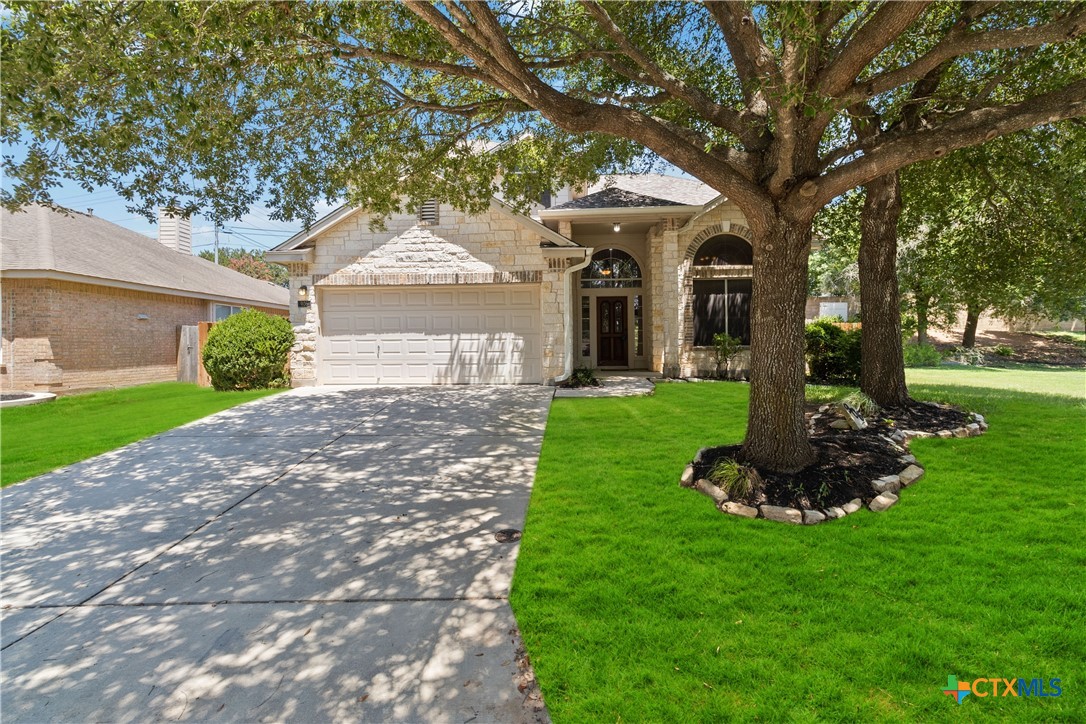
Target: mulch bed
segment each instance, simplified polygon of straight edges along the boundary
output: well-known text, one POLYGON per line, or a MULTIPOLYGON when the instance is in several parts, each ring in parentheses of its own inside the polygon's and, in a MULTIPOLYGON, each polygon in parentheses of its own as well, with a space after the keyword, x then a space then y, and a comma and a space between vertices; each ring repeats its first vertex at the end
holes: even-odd
MULTIPOLYGON (((829 426, 837 418, 832 408, 817 419, 810 441, 817 455, 815 463, 795 473, 787 474, 756 469, 762 481, 747 498, 732 499, 751 506, 763 504, 805 509, 823 509, 844 504, 859 497, 866 503, 874 497, 870 481, 885 475, 898 474, 903 467, 900 457, 908 453, 904 448, 890 440, 889 436, 900 430, 914 430, 932 432, 960 427, 972 421, 966 413, 955 408, 924 403, 916 403, 907 408, 883 410, 864 430, 839 430, 829 426)), ((694 479, 705 478, 718 461, 729 458, 745 464, 740 444, 704 450, 700 461, 694 464, 694 479)), ((809 405, 806 416, 809 429, 811 417, 818 412, 820 405, 809 405)))

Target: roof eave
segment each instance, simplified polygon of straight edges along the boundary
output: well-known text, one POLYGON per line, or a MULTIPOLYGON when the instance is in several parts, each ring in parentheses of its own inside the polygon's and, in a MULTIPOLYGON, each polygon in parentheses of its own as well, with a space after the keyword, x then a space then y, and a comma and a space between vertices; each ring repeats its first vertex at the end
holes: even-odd
POLYGON ((9 269, 0 271, 0 279, 44 279, 56 281, 66 281, 75 283, 144 292, 162 295, 201 299, 216 302, 273 308, 283 310, 289 310, 289 301, 281 303, 272 300, 180 289, 105 278, 47 269, 9 269))
POLYGON ((302 249, 281 251, 271 250, 267 251, 264 255, 266 260, 273 263, 284 264, 294 262, 298 262, 313 263, 315 255, 315 250, 311 247, 302 249))
POLYGON ((543 209, 538 212, 541 219, 557 221, 563 220, 578 221, 601 219, 605 218, 609 220, 621 217, 657 217, 662 218, 695 214, 705 208, 701 205, 667 205, 665 206, 637 207, 605 207, 578 209, 543 209))
POLYGON ((361 207, 354 207, 344 204, 319 220, 310 227, 301 231, 269 251, 275 252, 282 251, 290 251, 296 249, 345 219, 363 210, 361 207))
POLYGON ((581 245, 526 215, 518 212, 510 206, 496 197, 491 198, 491 208, 508 217, 542 237, 547 241, 551 241, 561 247, 580 247, 581 245))

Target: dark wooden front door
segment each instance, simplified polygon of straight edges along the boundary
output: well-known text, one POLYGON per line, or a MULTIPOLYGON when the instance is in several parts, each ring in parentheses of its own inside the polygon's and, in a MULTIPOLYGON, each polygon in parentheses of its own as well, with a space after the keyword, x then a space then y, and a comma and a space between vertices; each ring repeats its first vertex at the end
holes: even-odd
POLYGON ((628 301, 626 297, 602 297, 597 299, 597 341, 598 345, 597 366, 628 366, 628 322, 628 301))

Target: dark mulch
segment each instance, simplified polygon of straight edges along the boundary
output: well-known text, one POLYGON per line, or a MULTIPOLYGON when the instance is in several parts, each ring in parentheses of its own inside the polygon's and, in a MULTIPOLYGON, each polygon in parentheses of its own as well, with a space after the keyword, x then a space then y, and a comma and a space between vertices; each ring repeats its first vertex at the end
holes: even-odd
POLYGON ((0 401, 6 401, 26 399, 33 397, 33 395, 28 393, 2 393, 0 396, 0 401))
MULTIPOLYGON (((864 430, 838 430, 829 426, 838 417, 832 407, 815 420, 814 433, 809 439, 817 455, 815 463, 795 473, 777 473, 756 468, 762 482, 747 499, 735 499, 749 505, 767 504, 797 508, 822 509, 842 505, 858 497, 867 502, 875 496, 870 483, 879 477, 899 473, 906 466, 898 459, 907 452, 888 438, 897 430, 913 430, 933 432, 959 427, 971 421, 966 413, 954 408, 917 403, 907 408, 883 410, 864 430)), ((706 450, 695 466, 695 479, 708 477, 708 473, 718 461, 729 458, 745 464, 740 444, 706 450)), ((807 414, 808 423, 818 409, 818 405, 811 405, 807 414)))

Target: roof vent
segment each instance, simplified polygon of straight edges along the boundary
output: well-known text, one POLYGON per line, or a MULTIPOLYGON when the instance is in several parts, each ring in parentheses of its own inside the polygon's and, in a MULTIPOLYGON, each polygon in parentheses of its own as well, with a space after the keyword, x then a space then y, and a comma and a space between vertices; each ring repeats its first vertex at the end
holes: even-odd
POLYGON ((165 209, 158 209, 158 241, 166 247, 184 254, 192 255, 191 231, 191 221, 190 217, 170 215, 165 209))
POLYGON ((436 199, 428 199, 420 204, 418 211, 418 221, 423 224, 437 224, 439 220, 439 206, 436 199))

